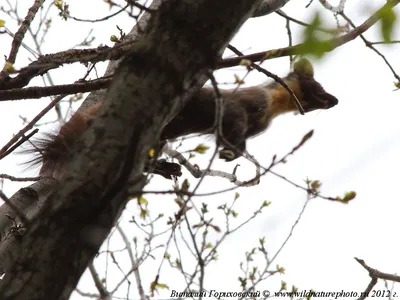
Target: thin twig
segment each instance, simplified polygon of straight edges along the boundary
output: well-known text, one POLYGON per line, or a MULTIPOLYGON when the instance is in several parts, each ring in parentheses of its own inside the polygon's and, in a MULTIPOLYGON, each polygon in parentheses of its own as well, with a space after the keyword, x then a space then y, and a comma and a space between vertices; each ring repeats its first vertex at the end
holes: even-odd
POLYGON ((0 178, 5 179, 7 179, 11 181, 18 182, 34 181, 38 181, 41 177, 17 177, 6 174, 0 174, 0 178))
POLYGON ((21 139, 4 152, 0 151, 0 160, 12 153, 15 150, 25 142, 29 140, 32 136, 36 134, 39 130, 37 128, 35 129, 27 135, 22 135, 21 139))
POLYGON ((25 99, 38 99, 44 97, 63 94, 72 94, 89 92, 102 89, 107 88, 111 82, 110 78, 103 77, 101 78, 92 80, 84 81, 79 81, 72 84, 58 85, 49 86, 45 87, 31 87, 19 89, 15 89, 7 90, 0 91, 0 101, 18 100, 25 99))
POLYGON ((65 95, 61 95, 57 97, 52 101, 30 122, 13 137, 0 151, 0 159, 5 157, 4 156, 4 155, 10 147, 20 139, 28 130, 32 129, 35 124, 39 120, 49 111, 62 99, 66 96, 65 95))
POLYGON ((96 287, 99 292, 102 299, 105 299, 110 296, 110 294, 104 286, 94 266, 93 261, 89 263, 89 270, 90 272, 96 287))
POLYGON ((83 19, 75 17, 69 15, 69 18, 75 20, 75 21, 84 22, 88 22, 92 23, 101 22, 112 18, 116 16, 127 9, 130 5, 129 3, 116 12, 106 16, 102 18, 91 20, 87 19, 83 19))
MULTIPOLYGON (((44 0, 35 0, 35 1, 31 8, 29 9, 27 14, 25 18, 14 37, 13 41, 12 42, 11 48, 8 58, 7 56, 7 61, 11 63, 12 64, 14 64, 19 50, 19 48, 24 38, 25 34, 30 27, 31 23, 35 17, 37 12, 41 6, 43 4, 44 0)), ((0 72, 0 78, 6 76, 6 72, 4 70, 0 72)))
MULTIPOLYGON (((363 34, 360 34, 360 37, 368 48, 369 48, 377 54, 383 59, 385 63, 391 71, 395 78, 400 82, 400 76, 396 73, 394 69, 384 55, 377 49, 373 46, 373 42, 372 44, 369 40, 367 40, 363 34)), ((354 28, 356 28, 356 26, 351 20, 351 19, 347 17, 344 12, 341 12, 340 15, 354 28)))
POLYGON ((0 189, 0 197, 15 213, 22 223, 26 226, 30 225, 29 224, 29 221, 25 215, 19 210, 5 194, 0 189))

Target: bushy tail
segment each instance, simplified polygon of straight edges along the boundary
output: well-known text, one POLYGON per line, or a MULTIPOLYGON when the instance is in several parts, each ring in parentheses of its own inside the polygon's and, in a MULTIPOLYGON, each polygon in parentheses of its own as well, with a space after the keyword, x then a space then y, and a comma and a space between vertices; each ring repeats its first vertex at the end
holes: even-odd
POLYGON ((102 104, 98 103, 88 109, 87 112, 77 112, 72 116, 70 120, 61 127, 59 133, 47 133, 41 137, 33 140, 32 145, 29 149, 23 150, 24 153, 29 153, 33 155, 32 159, 26 163, 28 168, 35 167, 42 163, 43 164, 38 175, 48 177, 59 178, 70 154, 75 141, 80 137, 89 126, 91 120, 100 108, 102 104))

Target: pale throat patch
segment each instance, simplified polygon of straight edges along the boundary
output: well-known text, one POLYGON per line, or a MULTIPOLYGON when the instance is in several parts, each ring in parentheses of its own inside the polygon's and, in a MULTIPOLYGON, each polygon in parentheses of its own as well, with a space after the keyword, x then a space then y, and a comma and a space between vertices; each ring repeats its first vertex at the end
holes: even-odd
MULTIPOLYGON (((267 98, 270 115, 271 118, 274 118, 279 115, 289 112, 298 111, 293 98, 286 89, 282 85, 278 85, 275 89, 269 92, 267 98)), ((300 88, 297 82, 289 81, 285 81, 288 85, 293 91, 296 96, 301 103, 303 102, 302 95, 300 88)))

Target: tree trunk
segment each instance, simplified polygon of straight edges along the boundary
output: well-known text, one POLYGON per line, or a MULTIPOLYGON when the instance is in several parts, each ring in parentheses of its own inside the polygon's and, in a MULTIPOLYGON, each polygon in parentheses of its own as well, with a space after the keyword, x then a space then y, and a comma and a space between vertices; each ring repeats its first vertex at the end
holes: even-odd
POLYGON ((233 35, 258 6, 260 0, 171 0, 164 3, 153 15, 141 38, 135 45, 133 53, 122 61, 107 95, 104 107, 91 127, 78 142, 59 186, 44 204, 37 217, 30 222, 26 232, 16 230, 12 232, 13 237, 21 243, 20 252, 16 261, 0 283, 0 299, 32 300, 37 299, 68 299, 80 277, 110 231, 128 200, 126 188, 141 191, 145 182, 142 173, 148 150, 156 144, 162 127, 176 114, 193 91, 204 83, 207 71, 212 69, 233 35))

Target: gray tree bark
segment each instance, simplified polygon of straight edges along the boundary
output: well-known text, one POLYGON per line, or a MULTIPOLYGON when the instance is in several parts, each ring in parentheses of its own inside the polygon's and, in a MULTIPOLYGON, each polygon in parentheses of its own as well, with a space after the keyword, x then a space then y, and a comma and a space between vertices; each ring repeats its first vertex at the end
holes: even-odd
POLYGON ((40 209, 30 221, 26 231, 17 230, 7 232, 19 246, 20 250, 13 264, 6 268, 6 274, 0 284, 0 299, 68 299, 83 272, 107 236, 128 200, 127 189, 141 191, 145 181, 142 174, 148 149, 157 143, 161 129, 179 110, 193 91, 204 83, 208 71, 212 69, 233 35, 259 5, 260 0, 168 0, 153 15, 145 31, 134 47, 132 54, 124 59, 115 73, 115 77, 106 97, 105 105, 91 127, 78 142, 71 160, 58 188, 52 190, 48 199, 41 205, 40 196, 30 191, 40 209))

